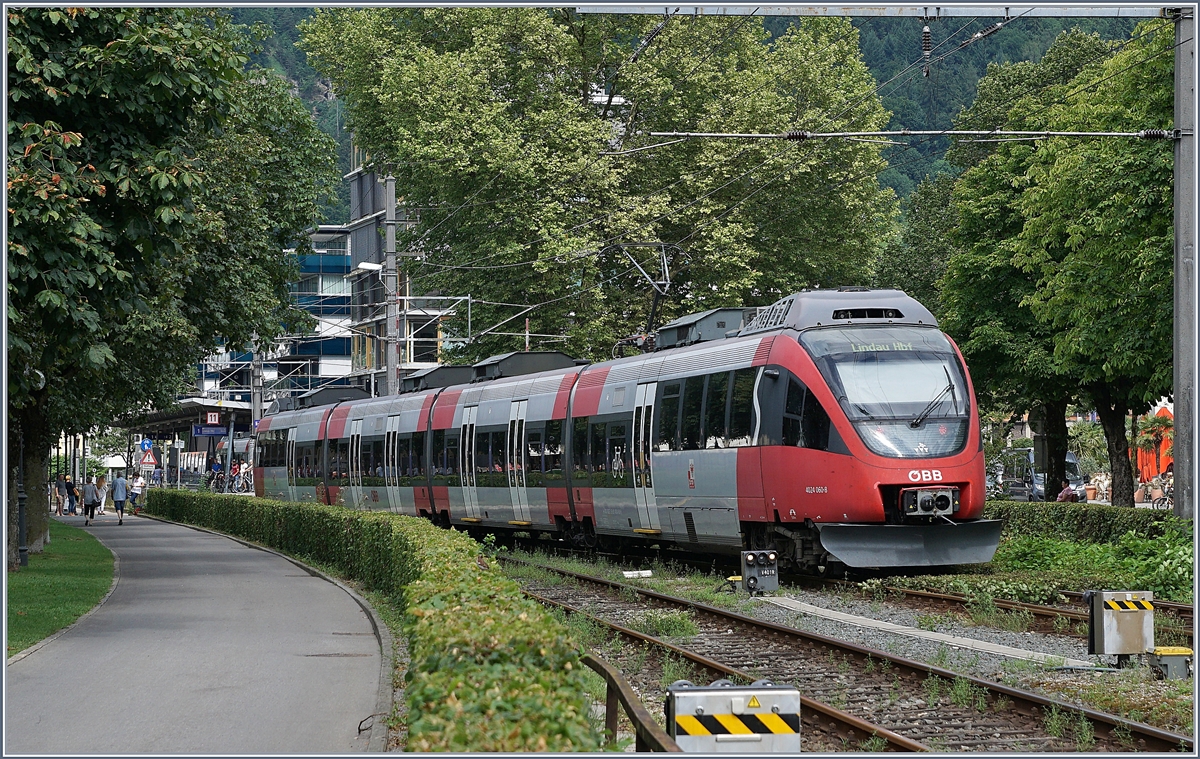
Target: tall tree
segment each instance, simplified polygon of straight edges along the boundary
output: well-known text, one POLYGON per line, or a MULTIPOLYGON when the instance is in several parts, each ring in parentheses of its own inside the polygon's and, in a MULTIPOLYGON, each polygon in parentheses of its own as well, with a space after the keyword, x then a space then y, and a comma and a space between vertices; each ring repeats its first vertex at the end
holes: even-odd
MULTIPOLYGON (((313 219, 313 198, 331 165, 330 146, 278 82, 262 73, 248 83, 243 71, 251 41, 220 12, 180 9, 17 9, 8 14, 9 64, 8 157, 9 179, 9 451, 24 439, 24 473, 31 483, 43 482, 48 449, 57 431, 80 432, 137 408, 168 405, 197 359, 226 339, 241 344, 255 334, 270 339, 290 317, 284 302, 290 269, 284 250, 313 219)), ((45 532, 44 492, 32 487, 30 535, 36 538, 45 532)))
MULTIPOLYGON (((650 146, 650 130, 695 129, 778 131, 789 128, 877 128, 886 118, 858 53, 856 33, 846 20, 810 19, 771 43, 757 18, 598 16, 537 9, 380 9, 320 11, 304 28, 303 42, 313 63, 345 98, 357 143, 397 178, 398 189, 421 222, 401 244, 428 255, 413 277, 417 293, 432 288, 503 304, 530 304, 533 332, 565 335, 566 349, 580 356, 608 356, 615 341, 646 323, 652 291, 634 264, 657 271, 659 251, 620 243, 670 243, 671 292, 658 312, 662 318, 721 305, 764 303, 799 287, 863 282, 871 255, 890 229, 895 202, 874 178, 883 167, 878 147, 855 143, 744 143, 692 141, 618 156, 598 155, 650 146)), ((465 347, 466 358, 514 349, 521 340, 491 335, 465 347)), ((519 312, 514 306, 484 304, 474 310, 475 323, 494 324, 519 312)))
MULTIPOLYGON (((1036 317, 1053 330, 1054 359, 1072 369, 1097 411, 1107 439, 1113 478, 1113 503, 1132 506, 1133 478, 1124 421, 1129 413, 1141 414, 1157 399, 1171 392, 1173 373, 1173 155, 1170 141, 1090 140, 1053 139, 1037 152, 1027 174, 1029 184, 1017 204, 1026 222, 1016 241, 1016 262, 1038 279, 1037 287, 1027 300, 1036 317)), ((1103 63, 1097 72, 1085 72, 1072 82, 1070 93, 1048 110, 1047 127, 1056 130, 1136 131, 1149 128, 1169 128, 1173 120, 1174 37, 1171 25, 1156 21, 1140 24, 1131 43, 1103 63)))
MULTIPOLYGON (((1040 320, 1028 301, 1037 291, 1039 278, 1017 261, 1017 239, 1026 223, 1019 204, 1028 181, 1024 178, 1039 149, 1031 143, 962 143, 948 156, 966 167, 952 194, 960 221, 958 235, 961 249, 949 260, 942 290, 942 326, 958 341, 970 366, 981 404, 1025 412, 1045 420, 1050 458, 1046 482, 1060 481, 1065 475, 1065 457, 1068 447, 1066 408, 1077 396, 1080 379, 1072 365, 1056 357, 1054 328, 1040 320)), ((1071 80, 1106 56, 1111 48, 1096 36, 1074 31, 1061 34, 1041 61, 989 66, 974 104, 957 119, 959 128, 1045 129, 1047 108, 1069 92, 1071 80)))
POLYGON ((948 262, 958 249, 956 235, 959 223, 958 214, 951 197, 956 180, 947 173, 921 180, 904 204, 906 208, 901 235, 877 258, 874 268, 874 284, 878 287, 901 289, 919 301, 935 315, 942 313, 941 286, 948 262))

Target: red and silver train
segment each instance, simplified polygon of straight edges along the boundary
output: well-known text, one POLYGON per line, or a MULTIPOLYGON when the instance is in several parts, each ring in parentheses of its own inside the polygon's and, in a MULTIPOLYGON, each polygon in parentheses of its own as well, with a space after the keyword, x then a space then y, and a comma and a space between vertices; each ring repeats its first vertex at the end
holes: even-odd
POLYGON ((960 353, 927 309, 900 291, 845 288, 835 291, 804 291, 779 300, 741 327, 742 309, 724 309, 686 317, 661 328, 656 352, 584 366, 558 353, 506 354, 470 367, 443 368, 453 382, 420 382, 412 392, 284 412, 264 417, 258 429, 255 480, 258 495, 422 516, 475 533, 515 531, 552 534, 575 544, 617 550, 636 542, 718 554, 771 547, 797 569, 930 566, 990 562, 999 540, 1000 522, 980 519, 985 497, 983 448, 973 388, 960 353))

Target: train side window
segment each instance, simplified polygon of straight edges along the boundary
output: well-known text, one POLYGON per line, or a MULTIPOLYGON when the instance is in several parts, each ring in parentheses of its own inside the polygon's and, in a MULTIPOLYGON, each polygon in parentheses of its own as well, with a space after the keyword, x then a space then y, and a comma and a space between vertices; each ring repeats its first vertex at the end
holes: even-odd
POLYGON ((459 443, 460 433, 456 430, 448 430, 445 436, 444 463, 443 468, 447 485, 457 486, 461 485, 459 473, 459 443))
POLYGON ((758 372, 757 367, 735 370, 730 400, 729 445, 733 447, 744 447, 753 445, 754 416, 753 399, 754 387, 758 372))
POLYGON ((728 372, 707 375, 705 409, 704 415, 705 419, 703 434, 705 442, 704 448, 727 448, 727 428, 728 372))
POLYGON ((657 413, 658 423, 652 450, 661 451, 679 450, 678 439, 678 421, 680 405, 681 385, 680 381, 661 385, 661 393, 658 403, 657 413))
POLYGON ((527 440, 526 457, 527 461, 526 472, 526 487, 544 487, 544 469, 545 463, 543 443, 543 430, 528 429, 527 434, 527 440))
POLYGON ((783 446, 799 446, 803 447, 804 439, 801 421, 807 390, 803 384, 796 378, 790 376, 788 386, 783 419, 783 446))
POLYGON ((701 418, 704 392, 705 376, 688 378, 684 383, 680 432, 680 450, 692 450, 701 448, 701 418))
POLYGON ((364 441, 363 450, 364 465, 363 470, 363 482, 364 486, 378 487, 384 485, 383 472, 383 449, 384 443, 383 439, 374 439, 369 444, 364 441))
POLYGON ((830 418, 820 403, 806 387, 795 377, 790 376, 783 418, 783 445, 820 450, 828 450, 829 444, 830 418))
POLYGON ((411 452, 413 463, 412 465, 413 469, 412 476, 418 479, 413 481, 413 485, 421 485, 425 484, 424 480, 426 460, 425 440, 426 436, 424 432, 415 432, 413 436, 411 452))
POLYGON ((475 439, 474 465, 475 469, 475 483, 476 487, 490 486, 490 433, 481 431, 476 428, 475 439))
POLYGON ((577 487, 590 487, 588 460, 588 418, 574 418, 573 425, 571 443, 572 473, 572 486, 577 487))
POLYGON ((544 466, 546 485, 549 486, 553 481, 557 484, 562 482, 564 478, 563 467, 563 420, 551 420, 546 423, 545 432, 545 462, 544 466))
POLYGON ((592 488, 608 487, 605 434, 607 425, 601 422, 591 424, 590 428, 591 482, 592 488))
POLYGON ((507 430, 499 430, 491 432, 491 457, 489 464, 491 487, 508 487, 506 457, 508 434, 507 430))
POLYGON ((608 428, 608 436, 607 459, 609 487, 632 487, 633 483, 629 439, 627 431, 630 426, 626 423, 609 423, 608 428))
POLYGON ((301 486, 316 486, 319 475, 319 471, 316 465, 315 458, 316 448, 314 443, 298 443, 295 447, 295 454, 296 485, 301 486))
POLYGON ((408 487, 411 483, 411 449, 412 441, 410 436, 404 435, 400 435, 397 440, 396 455, 396 480, 399 487, 408 487))
POLYGON ((810 391, 806 397, 804 411, 801 420, 801 427, 803 434, 803 446, 811 449, 824 450, 829 450, 830 428, 830 418, 817 398, 810 391))
POLYGON ((446 484, 447 467, 446 456, 446 430, 434 430, 432 434, 432 459, 429 464, 430 472, 434 486, 446 484))
POLYGON ((330 450, 331 460, 329 464, 329 473, 328 484, 336 486, 348 485, 349 479, 348 467, 349 463, 349 438, 340 438, 330 442, 330 450))

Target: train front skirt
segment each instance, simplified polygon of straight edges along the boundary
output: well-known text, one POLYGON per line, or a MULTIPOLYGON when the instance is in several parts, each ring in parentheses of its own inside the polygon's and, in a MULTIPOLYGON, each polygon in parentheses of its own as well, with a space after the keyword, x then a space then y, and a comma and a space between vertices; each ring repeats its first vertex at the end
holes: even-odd
POLYGON ((914 567, 988 563, 998 547, 1002 525, 1002 520, 978 520, 969 522, 941 523, 922 525, 879 525, 816 523, 822 547, 835 558, 849 567, 868 568, 897 567, 914 567))

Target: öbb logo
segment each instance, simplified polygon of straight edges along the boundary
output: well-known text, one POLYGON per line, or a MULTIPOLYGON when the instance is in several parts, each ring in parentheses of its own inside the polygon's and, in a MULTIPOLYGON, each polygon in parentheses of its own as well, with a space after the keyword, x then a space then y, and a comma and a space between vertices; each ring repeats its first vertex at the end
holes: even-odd
POLYGON ((941 470, 910 470, 907 477, 913 482, 927 482, 934 481, 939 482, 943 480, 941 470))

